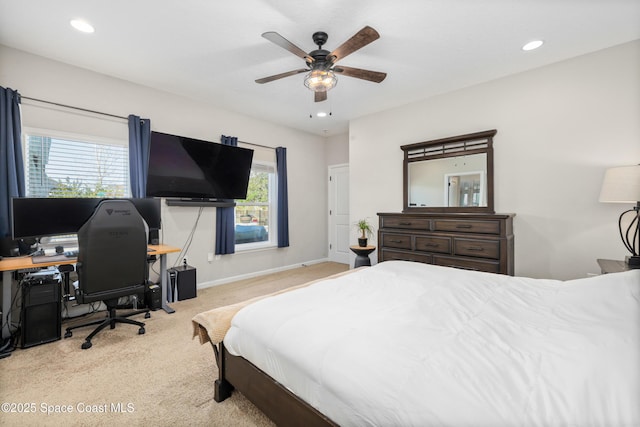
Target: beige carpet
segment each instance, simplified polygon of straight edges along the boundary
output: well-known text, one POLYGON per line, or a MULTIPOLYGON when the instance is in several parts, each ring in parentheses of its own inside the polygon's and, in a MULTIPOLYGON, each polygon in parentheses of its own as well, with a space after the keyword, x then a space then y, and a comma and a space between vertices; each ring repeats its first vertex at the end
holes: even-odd
MULTIPOLYGON (((100 426, 128 425, 267 426, 274 425, 238 392, 220 404, 213 401, 213 382, 218 376, 211 345, 200 345, 197 339, 192 340, 191 318, 200 311, 229 304, 347 270, 347 264, 322 263, 201 290, 197 298, 173 303, 174 314, 157 311, 146 321, 142 315, 136 318, 146 322, 146 334, 138 335, 136 326, 119 325, 113 330, 106 330, 94 337, 92 349, 81 350, 80 346, 91 328, 74 330, 73 337, 27 349, 16 349, 10 357, 0 360, 0 403, 14 403, 8 407, 4 405, 0 414, 0 425, 15 426, 85 425, 100 426)), ((73 323, 63 321, 63 329, 73 323)))

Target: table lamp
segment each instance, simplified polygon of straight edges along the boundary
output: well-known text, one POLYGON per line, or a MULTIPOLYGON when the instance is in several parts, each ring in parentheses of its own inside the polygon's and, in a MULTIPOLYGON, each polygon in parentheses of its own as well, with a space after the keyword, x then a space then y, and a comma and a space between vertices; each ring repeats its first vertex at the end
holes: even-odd
POLYGON ((640 268, 640 165, 626 166, 607 169, 602 186, 599 201, 610 203, 621 203, 636 204, 633 208, 627 210, 622 213, 619 218, 619 229, 621 238, 625 246, 631 255, 626 257, 626 262, 630 268, 640 268), (626 229, 623 224, 623 218, 632 212, 631 220, 626 229))

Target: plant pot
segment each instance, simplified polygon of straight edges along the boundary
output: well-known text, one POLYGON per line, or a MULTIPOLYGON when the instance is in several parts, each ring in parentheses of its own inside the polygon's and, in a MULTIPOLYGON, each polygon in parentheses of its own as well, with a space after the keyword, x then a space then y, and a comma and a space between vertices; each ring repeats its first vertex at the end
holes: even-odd
POLYGON ((366 238, 358 238, 358 243, 360 247, 366 247, 368 239, 366 238))

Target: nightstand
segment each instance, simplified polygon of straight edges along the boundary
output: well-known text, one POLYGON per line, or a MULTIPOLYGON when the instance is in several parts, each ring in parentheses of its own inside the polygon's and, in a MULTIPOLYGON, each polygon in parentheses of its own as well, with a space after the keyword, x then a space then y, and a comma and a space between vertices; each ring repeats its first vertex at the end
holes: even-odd
POLYGON ((598 265, 600 266, 602 275, 603 274, 621 272, 626 271, 630 269, 624 260, 597 259, 598 265))
POLYGON ((350 246, 351 251, 355 253, 356 257, 354 265, 354 269, 363 266, 371 266, 371 262, 369 256, 370 253, 374 251, 376 247, 371 245, 363 247, 357 245, 353 246, 350 246))

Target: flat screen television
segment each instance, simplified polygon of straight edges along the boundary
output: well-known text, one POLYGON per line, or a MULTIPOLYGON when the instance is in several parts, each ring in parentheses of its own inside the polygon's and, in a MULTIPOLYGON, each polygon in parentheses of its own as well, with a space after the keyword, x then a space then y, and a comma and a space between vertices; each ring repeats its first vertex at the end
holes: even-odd
POLYGON ((147 197, 159 197, 206 200, 237 199, 245 199, 253 155, 253 150, 214 143, 196 139, 156 132, 151 132, 149 163, 146 191, 147 197))

